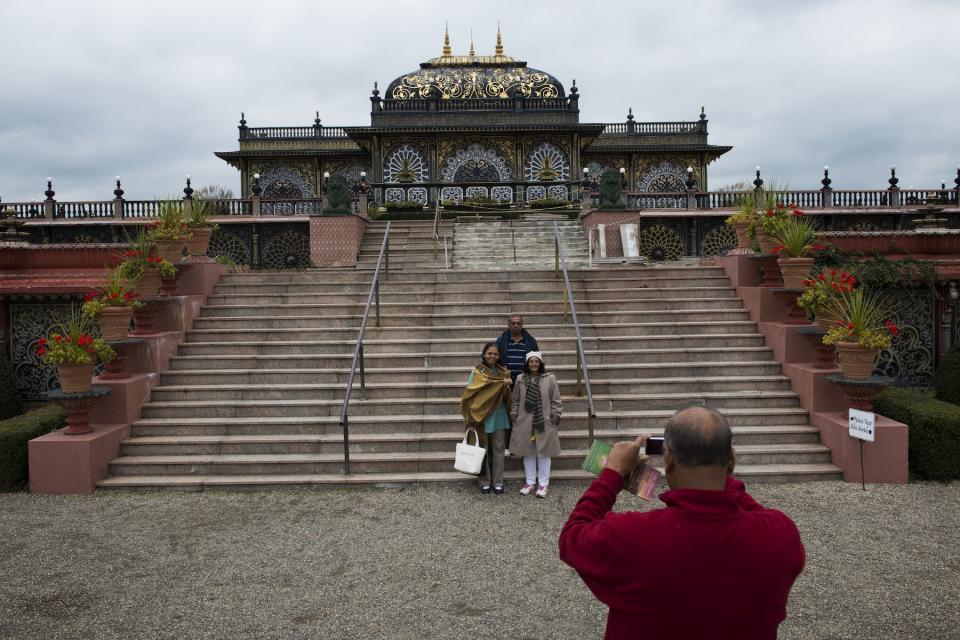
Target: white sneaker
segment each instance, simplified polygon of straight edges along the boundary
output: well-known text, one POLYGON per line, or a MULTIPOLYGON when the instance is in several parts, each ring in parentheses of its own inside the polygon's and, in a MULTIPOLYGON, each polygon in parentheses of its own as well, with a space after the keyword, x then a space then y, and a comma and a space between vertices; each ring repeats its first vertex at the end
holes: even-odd
POLYGON ((505 457, 511 457, 511 452, 509 449, 505 449, 504 454, 505 457))
POLYGON ((543 485, 542 485, 537 488, 535 495, 538 498, 546 498, 547 496, 548 487, 543 485))
POLYGON ((521 496, 528 496, 535 486, 531 484, 524 484, 519 491, 521 496))

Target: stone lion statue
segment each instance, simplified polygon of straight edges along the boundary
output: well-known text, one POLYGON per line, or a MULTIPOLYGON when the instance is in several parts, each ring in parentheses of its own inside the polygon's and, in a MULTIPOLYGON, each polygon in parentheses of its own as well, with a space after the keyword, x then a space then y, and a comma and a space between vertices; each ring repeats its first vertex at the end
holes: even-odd
POLYGON ((327 181, 326 187, 329 209, 333 211, 345 211, 349 210, 350 203, 349 190, 346 179, 338 175, 330 177, 327 181))
POLYGON ((621 177, 619 173, 616 169, 608 168, 603 171, 599 181, 600 207, 622 207, 621 195, 622 191, 621 184, 621 177))

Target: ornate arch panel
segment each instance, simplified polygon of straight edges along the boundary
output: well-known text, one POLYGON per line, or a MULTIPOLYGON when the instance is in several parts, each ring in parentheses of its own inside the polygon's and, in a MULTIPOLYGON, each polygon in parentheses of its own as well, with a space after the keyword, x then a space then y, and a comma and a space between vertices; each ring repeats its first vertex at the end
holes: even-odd
POLYGON ((531 148, 526 157, 524 164, 524 179, 530 181, 539 181, 544 182, 566 180, 570 180, 570 160, 566 152, 558 146, 549 142, 540 142, 531 148))
POLYGON ((664 156, 653 158, 640 158, 636 160, 634 185, 637 191, 646 192, 681 192, 686 190, 686 166, 694 168, 694 177, 699 185, 703 184, 702 176, 699 166, 699 160, 691 156, 664 156))
POLYGON ((408 144, 401 144, 388 152, 383 161, 383 181, 389 183, 409 183, 428 182, 430 178, 429 162, 423 151, 418 147, 408 144))
POLYGON ((262 190, 262 198, 267 199, 289 199, 314 197, 314 190, 309 176, 310 174, 302 169, 285 166, 279 166, 267 169, 261 172, 260 183, 262 190))
POLYGON ((504 182, 511 181, 513 175, 508 159, 499 154, 493 149, 488 148, 478 143, 473 143, 467 147, 458 149, 448 156, 440 170, 440 182, 504 182))

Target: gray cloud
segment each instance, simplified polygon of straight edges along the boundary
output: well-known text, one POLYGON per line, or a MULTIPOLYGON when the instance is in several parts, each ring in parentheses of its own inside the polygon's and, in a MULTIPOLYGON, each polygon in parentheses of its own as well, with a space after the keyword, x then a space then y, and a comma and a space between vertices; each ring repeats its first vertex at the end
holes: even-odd
POLYGON ((237 148, 236 127, 241 110, 252 126, 308 125, 317 109, 326 125, 369 124, 369 92, 374 79, 384 85, 440 52, 445 19, 457 53, 468 49, 471 26, 478 53, 492 53, 498 19, 502 22, 506 52, 581 88, 581 119, 586 122, 621 122, 630 106, 638 120, 693 120, 705 104, 713 143, 736 147, 710 168, 713 187, 751 176, 754 165, 797 188, 818 188, 823 164, 830 164, 835 188, 884 188, 891 163, 897 165, 902 186, 931 186, 956 177, 960 124, 953 115, 960 93, 952 73, 960 57, 954 31, 960 12, 955 2, 834 1, 792 3, 694 0, 677 4, 657 2, 486 2, 483 6, 421 1, 397 3, 240 2, 75 2, 46 1, 0 5, 0 22, 7 27, 0 43, 0 191, 5 201, 41 199, 46 175, 53 175, 59 199, 103 199, 111 197, 113 175, 122 175, 129 199, 147 199, 181 190, 185 173, 193 174, 196 184, 218 183, 237 189, 238 174, 211 154, 237 148))

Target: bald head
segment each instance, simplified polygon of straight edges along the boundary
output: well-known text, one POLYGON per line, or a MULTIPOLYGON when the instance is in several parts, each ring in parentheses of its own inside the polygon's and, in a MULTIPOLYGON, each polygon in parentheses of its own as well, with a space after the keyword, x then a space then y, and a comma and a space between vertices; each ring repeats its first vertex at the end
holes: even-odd
POLYGON ((732 459, 732 433, 724 416, 717 411, 707 407, 693 407, 679 410, 666 424, 664 432, 664 441, 674 462, 684 467, 695 467, 712 466, 727 467, 732 459))

